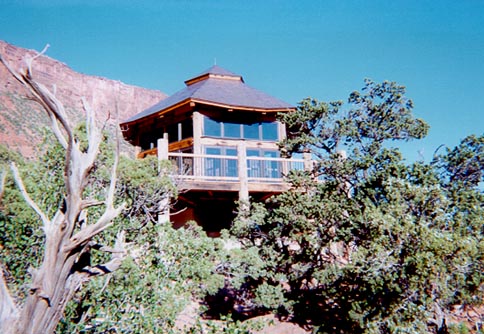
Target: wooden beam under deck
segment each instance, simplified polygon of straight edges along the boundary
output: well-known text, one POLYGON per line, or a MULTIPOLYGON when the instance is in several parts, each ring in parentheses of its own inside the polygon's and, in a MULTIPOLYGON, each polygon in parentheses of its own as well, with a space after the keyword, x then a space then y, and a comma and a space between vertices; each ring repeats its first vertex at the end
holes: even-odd
MULTIPOLYGON (((219 191, 238 192, 240 189, 240 182, 220 182, 212 181, 190 180, 179 180, 176 185, 181 189, 189 191, 219 191)), ((248 182, 248 188, 249 194, 253 192, 276 193, 280 193, 286 191, 290 188, 289 184, 282 182, 275 183, 253 182, 248 182)))

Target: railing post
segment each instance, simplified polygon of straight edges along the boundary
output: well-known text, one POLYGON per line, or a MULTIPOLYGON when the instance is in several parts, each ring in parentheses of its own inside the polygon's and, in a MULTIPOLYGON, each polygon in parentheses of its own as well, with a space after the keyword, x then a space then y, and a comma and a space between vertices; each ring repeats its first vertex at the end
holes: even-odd
POLYGON ((157 151, 158 159, 159 161, 168 159, 168 135, 166 132, 163 137, 164 138, 159 138, 157 141, 157 151))
POLYGON ((313 166, 312 157, 310 152, 304 152, 303 154, 304 166, 304 170, 307 171, 311 171, 313 170, 313 166))
MULTIPOLYGON (((161 168, 161 160, 168 160, 168 135, 166 132, 163 137, 158 139, 157 143, 158 165, 158 173, 162 173, 164 172, 161 168)), ((168 195, 161 200, 160 201, 159 206, 160 212, 158 216, 158 223, 160 224, 164 223, 169 222, 170 216, 169 207, 170 209, 170 196, 168 195)))
POLYGON ((139 158, 139 154, 141 153, 141 147, 139 146, 135 146, 134 149, 135 157, 138 158, 139 158))
MULTIPOLYGON (((203 119, 203 115, 196 111, 192 115, 193 125, 193 153, 196 155, 200 155, 203 153, 202 148, 201 139, 202 135, 203 119)), ((204 162, 203 158, 197 157, 193 157, 193 176, 201 176, 203 175, 202 171, 204 170, 204 165, 203 167, 204 162)))
POLYGON ((249 199, 248 183, 247 164, 246 144, 243 140, 237 145, 238 167, 238 173, 240 185, 239 194, 239 201, 248 203, 249 199))

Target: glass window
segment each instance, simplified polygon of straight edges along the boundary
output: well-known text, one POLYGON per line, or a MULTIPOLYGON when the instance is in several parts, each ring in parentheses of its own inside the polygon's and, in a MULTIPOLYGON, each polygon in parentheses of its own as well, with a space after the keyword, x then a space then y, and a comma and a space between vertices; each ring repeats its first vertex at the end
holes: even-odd
POLYGON ((228 159, 223 156, 237 156, 237 149, 233 148, 225 147, 206 147, 205 150, 206 154, 211 155, 217 155, 222 157, 218 158, 213 157, 205 159, 205 175, 208 176, 238 177, 238 163, 236 159, 228 159))
MULTIPOLYGON (((226 163, 226 176, 233 177, 237 177, 238 175, 238 162, 239 161, 235 160, 228 159, 226 163)), ((237 156, 237 149, 227 148, 226 147, 225 154, 228 156, 237 156)))
POLYGON ((253 124, 244 124, 243 127, 243 137, 246 139, 259 139, 259 123, 255 123, 253 124))
MULTIPOLYGON (((264 172, 264 177, 267 178, 280 178, 281 176, 281 162, 277 161, 269 160, 270 161, 265 161, 264 172)), ((263 152, 264 157, 269 158, 276 158, 280 155, 278 151, 270 151, 268 150, 263 152)))
MULTIPOLYGON (((205 175, 208 176, 220 176, 221 174, 221 159, 215 158, 207 158, 205 162, 205 175)), ((206 154, 211 155, 219 155, 222 153, 221 152, 220 148, 206 148, 206 154)))
POLYGON ((262 161, 257 159, 250 159, 250 157, 258 157, 260 156, 260 152, 259 150, 247 149, 246 153, 248 158, 247 160, 248 176, 248 177, 252 178, 256 178, 261 177, 262 169, 262 161))
POLYGON ((270 123, 262 123, 262 139, 265 140, 278 140, 278 126, 276 122, 272 122, 270 123))
POLYGON ((241 128, 240 124, 232 123, 224 123, 224 137, 231 138, 240 138, 241 136, 241 128))
POLYGON ((204 135, 208 136, 221 137, 222 133, 221 132, 221 123, 211 119, 208 117, 204 117, 204 135))
POLYGON ((206 150, 206 154, 211 155, 221 155, 221 150, 220 148, 212 147, 207 147, 206 150))

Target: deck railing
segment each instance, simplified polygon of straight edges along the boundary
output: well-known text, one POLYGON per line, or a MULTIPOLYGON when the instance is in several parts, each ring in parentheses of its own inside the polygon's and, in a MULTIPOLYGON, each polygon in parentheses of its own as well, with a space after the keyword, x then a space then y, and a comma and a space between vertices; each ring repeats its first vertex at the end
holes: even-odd
MULTIPOLYGON (((273 157, 269 157, 247 156, 247 147, 245 142, 241 141, 237 143, 236 155, 217 155, 169 152, 168 138, 159 138, 157 144, 157 155, 160 160, 171 159, 177 167, 176 177, 181 181, 194 185, 200 186, 200 182, 214 182, 214 186, 219 186, 224 183, 238 183, 237 186, 240 200, 248 200, 249 196, 249 184, 254 185, 283 184, 283 177, 288 174, 291 170, 310 170, 312 163, 309 153, 305 155, 304 159, 288 159, 273 157)), ((184 185, 190 187, 190 185, 184 185)))
POLYGON ((305 165, 305 159, 289 159, 273 157, 240 156, 217 155, 182 153, 168 153, 168 158, 172 160, 177 169, 177 177, 185 180, 208 181, 216 181, 239 182, 245 178, 250 182, 259 182, 276 183, 283 182, 283 177, 288 174, 290 170, 303 170, 305 165))

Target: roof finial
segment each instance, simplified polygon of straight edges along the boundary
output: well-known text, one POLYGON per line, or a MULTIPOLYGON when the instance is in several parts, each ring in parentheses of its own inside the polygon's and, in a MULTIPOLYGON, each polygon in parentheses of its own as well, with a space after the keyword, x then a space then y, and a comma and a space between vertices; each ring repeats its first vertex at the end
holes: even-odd
POLYGON ((217 65, 217 60, 215 56, 214 61, 214 65, 217 65))

